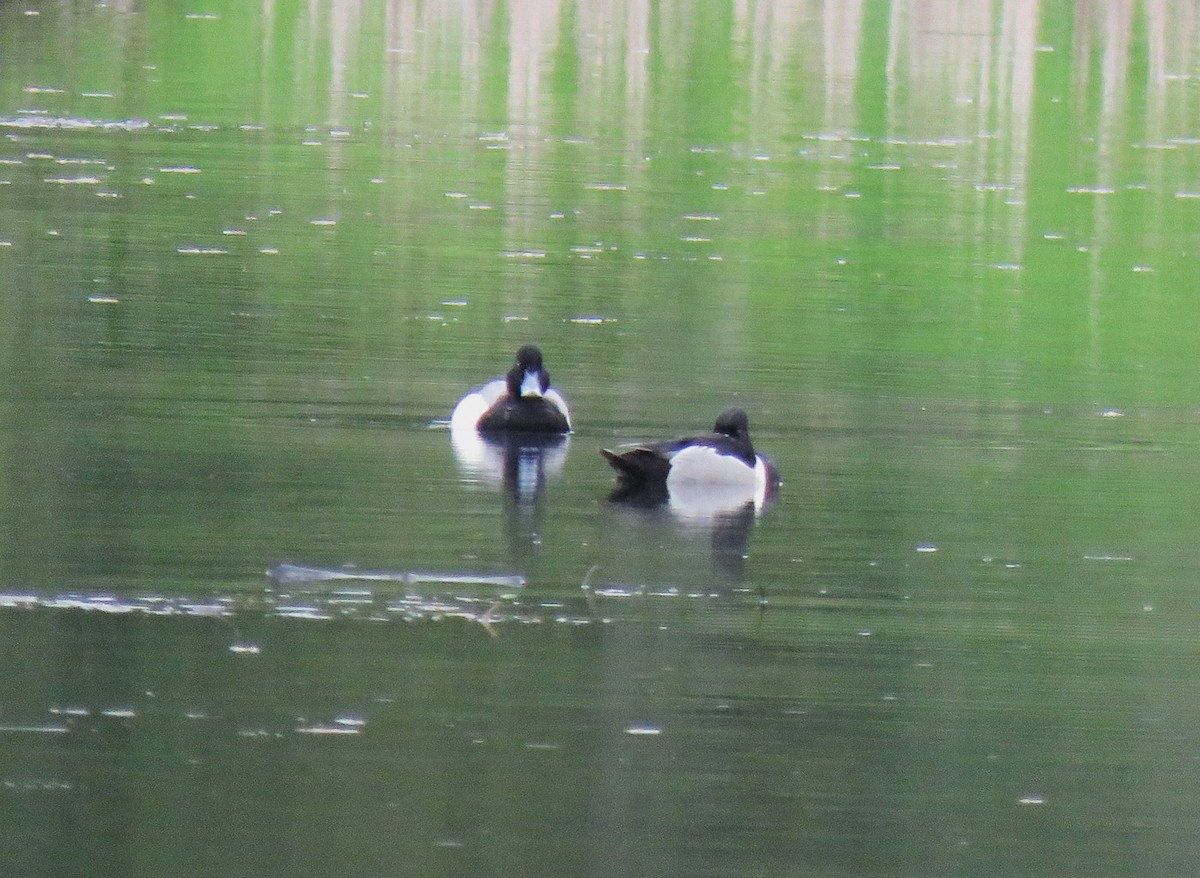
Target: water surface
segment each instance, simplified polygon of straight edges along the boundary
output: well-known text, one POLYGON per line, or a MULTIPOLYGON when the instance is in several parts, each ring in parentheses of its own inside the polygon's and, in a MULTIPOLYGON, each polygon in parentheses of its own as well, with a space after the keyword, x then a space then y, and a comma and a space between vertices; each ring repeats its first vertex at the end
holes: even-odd
POLYGON ((1191 261, 1200 235, 1197 8, 1134 2, 1068 9, 1044 4, 618 3, 342 3, 78 8, 49 0, 0 8, 0 456, 0 664, 7 682, 0 703, 0 861, 11 874, 974 875, 1190 875, 1199 856, 1196 634, 1197 313, 1191 261), (705 431, 729 404, 747 409, 756 445, 776 458, 786 483, 771 507, 703 519, 614 506, 600 445, 705 431), (576 431, 557 453, 488 466, 456 458, 445 421, 461 393, 506 369, 517 346, 536 340, 572 406, 576 431))

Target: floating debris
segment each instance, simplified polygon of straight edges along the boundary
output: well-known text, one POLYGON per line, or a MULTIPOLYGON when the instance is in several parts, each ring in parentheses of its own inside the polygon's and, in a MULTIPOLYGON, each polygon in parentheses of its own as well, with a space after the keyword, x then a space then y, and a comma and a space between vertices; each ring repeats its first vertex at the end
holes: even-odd
POLYGON ((632 736, 657 736, 662 734, 661 728, 650 726, 632 726, 625 729, 625 733, 632 736))
POLYGON ((613 323, 617 322, 615 318, 610 318, 596 315, 582 316, 569 318, 567 322, 580 325, 600 325, 608 323, 613 323))
POLYGON ((427 583, 484 585, 520 588, 525 585, 525 578, 520 574, 486 575, 466 573, 441 573, 417 571, 392 571, 360 570, 356 568, 332 568, 310 567, 281 562, 269 565, 265 574, 275 583, 325 582, 336 581, 389 582, 407 584, 427 583))
MULTIPOLYGON (((265 651, 260 641, 238 637, 236 620, 252 618, 280 620, 283 625, 339 620, 376 623, 461 622, 480 625, 490 637, 499 637, 501 625, 551 623, 573 625, 608 624, 614 619, 603 611, 601 601, 612 607, 633 600, 711 600, 721 598, 720 592, 657 584, 590 586, 590 572, 579 598, 568 600, 546 595, 526 595, 523 575, 422 571, 375 571, 352 568, 325 568, 279 563, 270 566, 266 585, 228 594, 176 595, 148 592, 135 593, 79 592, 44 594, 33 592, 0 593, 0 612, 86 612, 116 615, 161 616, 205 620, 205 624, 228 625, 232 636, 226 648, 232 656, 257 657, 265 651)), ((335 722, 342 727, 357 727, 365 721, 354 714, 340 714, 335 722)), ((60 707, 61 716, 89 716, 86 707, 60 707)))
POLYGON ((337 725, 314 724, 316 725, 304 726, 295 729, 297 734, 320 735, 356 735, 361 732, 361 728, 357 727, 349 727, 337 725))
POLYGON ((148 121, 139 119, 129 120, 98 120, 67 117, 40 116, 24 116, 0 118, 0 128, 39 129, 122 130, 131 131, 147 129, 151 126, 148 121))

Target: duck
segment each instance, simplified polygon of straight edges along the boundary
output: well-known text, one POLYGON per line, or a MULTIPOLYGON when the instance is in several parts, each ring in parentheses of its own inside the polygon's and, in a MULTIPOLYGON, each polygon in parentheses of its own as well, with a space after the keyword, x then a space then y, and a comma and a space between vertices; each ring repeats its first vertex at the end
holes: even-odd
POLYGON ((614 450, 603 448, 599 451, 617 473, 618 487, 613 499, 646 502, 648 497, 684 509, 719 511, 752 504, 757 510, 765 506, 781 483, 779 472, 771 458, 756 452, 750 440, 748 416, 740 407, 729 407, 716 418, 711 434, 622 446, 614 450))
POLYGON ((467 393, 455 406, 451 415, 451 433, 470 431, 486 436, 502 436, 512 434, 564 435, 572 431, 567 403, 561 394, 550 385, 550 376, 544 365, 542 352, 536 344, 526 344, 518 349, 512 366, 507 374, 467 393))

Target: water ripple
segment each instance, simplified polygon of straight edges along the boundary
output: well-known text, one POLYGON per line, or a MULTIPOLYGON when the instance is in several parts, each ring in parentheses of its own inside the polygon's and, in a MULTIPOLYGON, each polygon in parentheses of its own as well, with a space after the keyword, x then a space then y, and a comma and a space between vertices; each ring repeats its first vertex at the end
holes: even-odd
POLYGON ((25 129, 119 130, 126 131, 139 131, 149 129, 152 125, 145 119, 111 120, 84 119, 71 117, 33 116, 19 116, 17 117, 0 117, 0 128, 25 129))

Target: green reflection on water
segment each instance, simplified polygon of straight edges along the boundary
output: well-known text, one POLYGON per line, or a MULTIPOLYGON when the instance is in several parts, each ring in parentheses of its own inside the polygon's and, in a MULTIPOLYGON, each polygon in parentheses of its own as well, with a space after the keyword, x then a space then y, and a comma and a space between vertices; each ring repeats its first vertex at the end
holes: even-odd
POLYGON ((758 3, 209 4, 202 8, 8 4, 0 10, 0 423, 4 665, 3 858, 19 874, 273 873, 614 874, 1187 874, 1196 857, 1194 620, 1197 318, 1191 262, 1197 242, 1196 9, 1183 5, 822 4, 758 3), (757 445, 777 458, 787 483, 765 515, 708 526, 608 507, 611 476, 594 450, 621 440, 700 432, 731 401, 747 407, 757 445), (505 369, 517 344, 538 340, 578 424, 564 467, 529 500, 457 465, 441 421, 463 390, 505 369), (368 610, 270 586, 262 571, 275 562, 526 576, 515 596, 422 592, 370 585, 368 610), (287 616, 291 604, 337 617, 327 621, 287 616), (109 593, 127 616, 93 609, 109 593))

